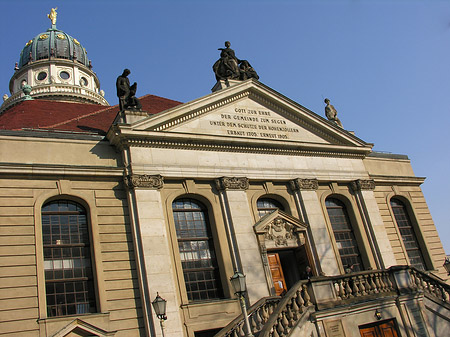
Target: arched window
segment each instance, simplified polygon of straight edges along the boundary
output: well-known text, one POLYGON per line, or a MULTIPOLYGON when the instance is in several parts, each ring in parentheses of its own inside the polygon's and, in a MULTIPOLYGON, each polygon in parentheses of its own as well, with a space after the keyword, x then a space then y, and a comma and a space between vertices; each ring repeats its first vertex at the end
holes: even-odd
POLYGON ((262 217, 268 213, 270 213, 275 210, 278 209, 284 211, 284 208, 281 203, 276 200, 269 198, 259 198, 257 202, 257 208, 259 216, 262 217))
POLYGON ((206 207, 198 201, 193 199, 183 198, 174 201, 172 205, 175 225, 187 294, 189 301, 194 301, 216 299, 223 298, 223 293, 218 265, 215 252, 213 239, 210 226, 206 207))
POLYGON ((346 207, 340 200, 333 198, 327 198, 325 202, 328 214, 333 231, 335 240, 338 248, 342 264, 345 269, 350 268, 354 271, 359 271, 363 269, 363 266, 360 253, 348 214, 346 207))
POLYGON ((390 202, 393 213, 398 227, 409 259, 410 265, 416 268, 421 270, 425 270, 425 262, 411 221, 404 203, 398 199, 392 198, 390 202))
POLYGON ((78 203, 66 200, 57 200, 45 204, 42 208, 42 226, 45 276, 47 307, 47 313, 48 317, 82 314, 96 312, 96 303, 91 259, 89 234, 86 210, 78 203))

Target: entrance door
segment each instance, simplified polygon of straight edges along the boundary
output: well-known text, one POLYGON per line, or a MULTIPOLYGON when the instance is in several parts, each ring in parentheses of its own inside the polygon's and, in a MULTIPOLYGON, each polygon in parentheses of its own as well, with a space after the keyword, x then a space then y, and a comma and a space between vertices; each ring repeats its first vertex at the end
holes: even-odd
POLYGON ((278 253, 268 253, 267 255, 268 257, 269 265, 272 277, 274 284, 276 295, 280 295, 285 292, 287 291, 286 283, 285 280, 280 260, 279 255, 278 253))
POLYGON ((398 337, 397 329, 394 320, 388 320, 390 321, 380 322, 374 323, 362 326, 359 327, 361 337, 398 337))

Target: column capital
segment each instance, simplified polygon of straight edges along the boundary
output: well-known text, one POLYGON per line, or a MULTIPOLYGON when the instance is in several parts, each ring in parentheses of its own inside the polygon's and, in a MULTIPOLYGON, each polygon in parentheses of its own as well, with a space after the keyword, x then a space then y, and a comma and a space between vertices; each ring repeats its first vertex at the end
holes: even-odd
POLYGON ((249 186, 249 179, 245 177, 220 177, 222 178, 215 179, 216 186, 218 190, 247 190, 249 186))
POLYGON ((351 182, 351 187, 354 191, 369 190, 374 190, 375 188, 375 183, 373 179, 365 179, 367 180, 361 179, 356 180, 351 182))
POLYGON ((160 175, 146 175, 130 174, 132 175, 125 176, 124 179, 125 184, 130 188, 134 188, 155 189, 159 189, 163 188, 164 182, 164 178, 160 175))
POLYGON ((290 186, 293 191, 308 190, 317 190, 318 188, 318 180, 314 178, 314 179, 297 178, 290 181, 289 182, 290 186))

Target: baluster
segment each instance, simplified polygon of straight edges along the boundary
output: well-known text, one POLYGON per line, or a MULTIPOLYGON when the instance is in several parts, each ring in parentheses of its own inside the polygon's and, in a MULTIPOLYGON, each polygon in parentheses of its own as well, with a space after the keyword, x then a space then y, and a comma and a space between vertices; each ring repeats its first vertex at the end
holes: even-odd
POLYGON ((372 294, 373 292, 373 290, 370 284, 370 276, 371 275, 367 274, 363 276, 364 278, 364 282, 366 290, 368 294, 372 294))
POLYGON ((239 325, 239 336, 241 337, 245 337, 246 334, 245 333, 244 328, 245 330, 244 322, 241 322, 239 325))
POLYGON ((274 305, 273 304, 269 306, 269 308, 268 312, 269 316, 273 313, 274 309, 274 305))
POLYGON ((353 294, 357 297, 361 296, 361 295, 358 288, 357 283, 357 279, 354 275, 352 278, 351 276, 352 288, 353 294))
POLYGON ((379 277, 379 273, 375 273, 374 276, 376 287, 376 288, 379 294, 380 293, 383 291, 383 289, 382 291, 379 277))
POLYGON ((390 276, 387 272, 386 274, 386 278, 388 289, 388 291, 392 291, 395 290, 394 287, 393 283, 391 281, 390 276))
POLYGON ((341 299, 344 299, 345 297, 345 292, 342 284, 343 282, 344 281, 340 280, 338 282, 339 291, 339 295, 341 299))
POLYGON ((364 280, 364 276, 360 275, 358 276, 359 284, 359 290, 362 296, 368 295, 367 294, 367 293, 365 289, 364 282, 365 282, 364 280))
POLYGON ((384 273, 381 273, 379 276, 380 287, 380 291, 382 292, 386 292, 388 291, 387 288, 386 284, 384 282, 384 277, 385 277, 384 273))
POLYGON ((233 331, 233 333, 232 337, 239 337, 238 332, 237 334, 236 327, 233 331))
POLYGON ((291 307, 289 304, 287 307, 287 314, 286 314, 288 319, 289 327, 293 327, 295 323, 294 316, 293 311, 292 313, 291 307))
POLYGON ((263 307, 260 307, 255 314, 255 319, 257 323, 257 328, 259 332, 262 329, 263 325, 263 320, 261 316, 263 311, 263 307))
POLYGON ((281 314, 282 317, 281 322, 284 329, 283 333, 287 335, 289 332, 289 322, 286 315, 286 312, 283 311, 281 314))
POLYGON ((354 297, 352 293, 352 290, 350 286, 350 279, 347 278, 344 280, 345 284, 346 298, 349 298, 354 297))
POLYGON ((269 317, 268 308, 269 304, 268 306, 265 306, 262 308, 262 321, 264 325, 267 321, 269 317))
POLYGON ((419 274, 414 270, 412 270, 411 275, 413 275, 414 281, 414 282, 416 289, 421 289, 421 283, 419 274))
POLYGON ((298 298, 297 292, 295 292, 292 299, 292 310, 294 314, 294 319, 297 320, 299 319, 301 315, 300 314, 300 310, 297 304, 297 296, 298 298))
POLYGON ((371 288, 372 288, 372 292, 376 294, 376 293, 380 293, 379 292, 376 285, 374 279, 375 281, 375 276, 374 274, 370 274, 369 276, 371 288))
POLYGON ((303 313, 304 302, 303 297, 301 293, 301 291, 300 289, 296 291, 297 296, 296 301, 299 307, 299 312, 302 313, 303 313))
POLYGON ((277 328, 273 327, 272 327, 270 336, 271 335, 273 337, 279 337, 280 335, 278 333, 277 328))
POLYGON ((257 323, 255 319, 256 318, 255 316, 256 312, 253 312, 249 318, 252 332, 254 333, 258 331, 257 328, 257 323))
POLYGON ((309 306, 313 303, 311 303, 309 294, 307 290, 307 287, 304 283, 302 287, 303 288, 304 294, 305 306, 309 306))

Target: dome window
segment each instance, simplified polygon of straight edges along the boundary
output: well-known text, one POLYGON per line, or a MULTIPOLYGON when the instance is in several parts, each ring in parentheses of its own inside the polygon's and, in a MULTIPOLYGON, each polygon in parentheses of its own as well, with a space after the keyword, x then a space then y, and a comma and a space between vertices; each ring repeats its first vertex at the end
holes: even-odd
POLYGON ((66 71, 61 71, 59 74, 60 78, 64 80, 68 80, 70 78, 70 74, 66 71))
POLYGON ((80 80, 80 84, 83 86, 88 86, 88 82, 89 83, 87 79, 85 77, 81 77, 80 80))
POLYGON ((44 71, 42 71, 38 73, 37 78, 38 81, 42 81, 46 79, 47 77, 47 73, 44 71))

